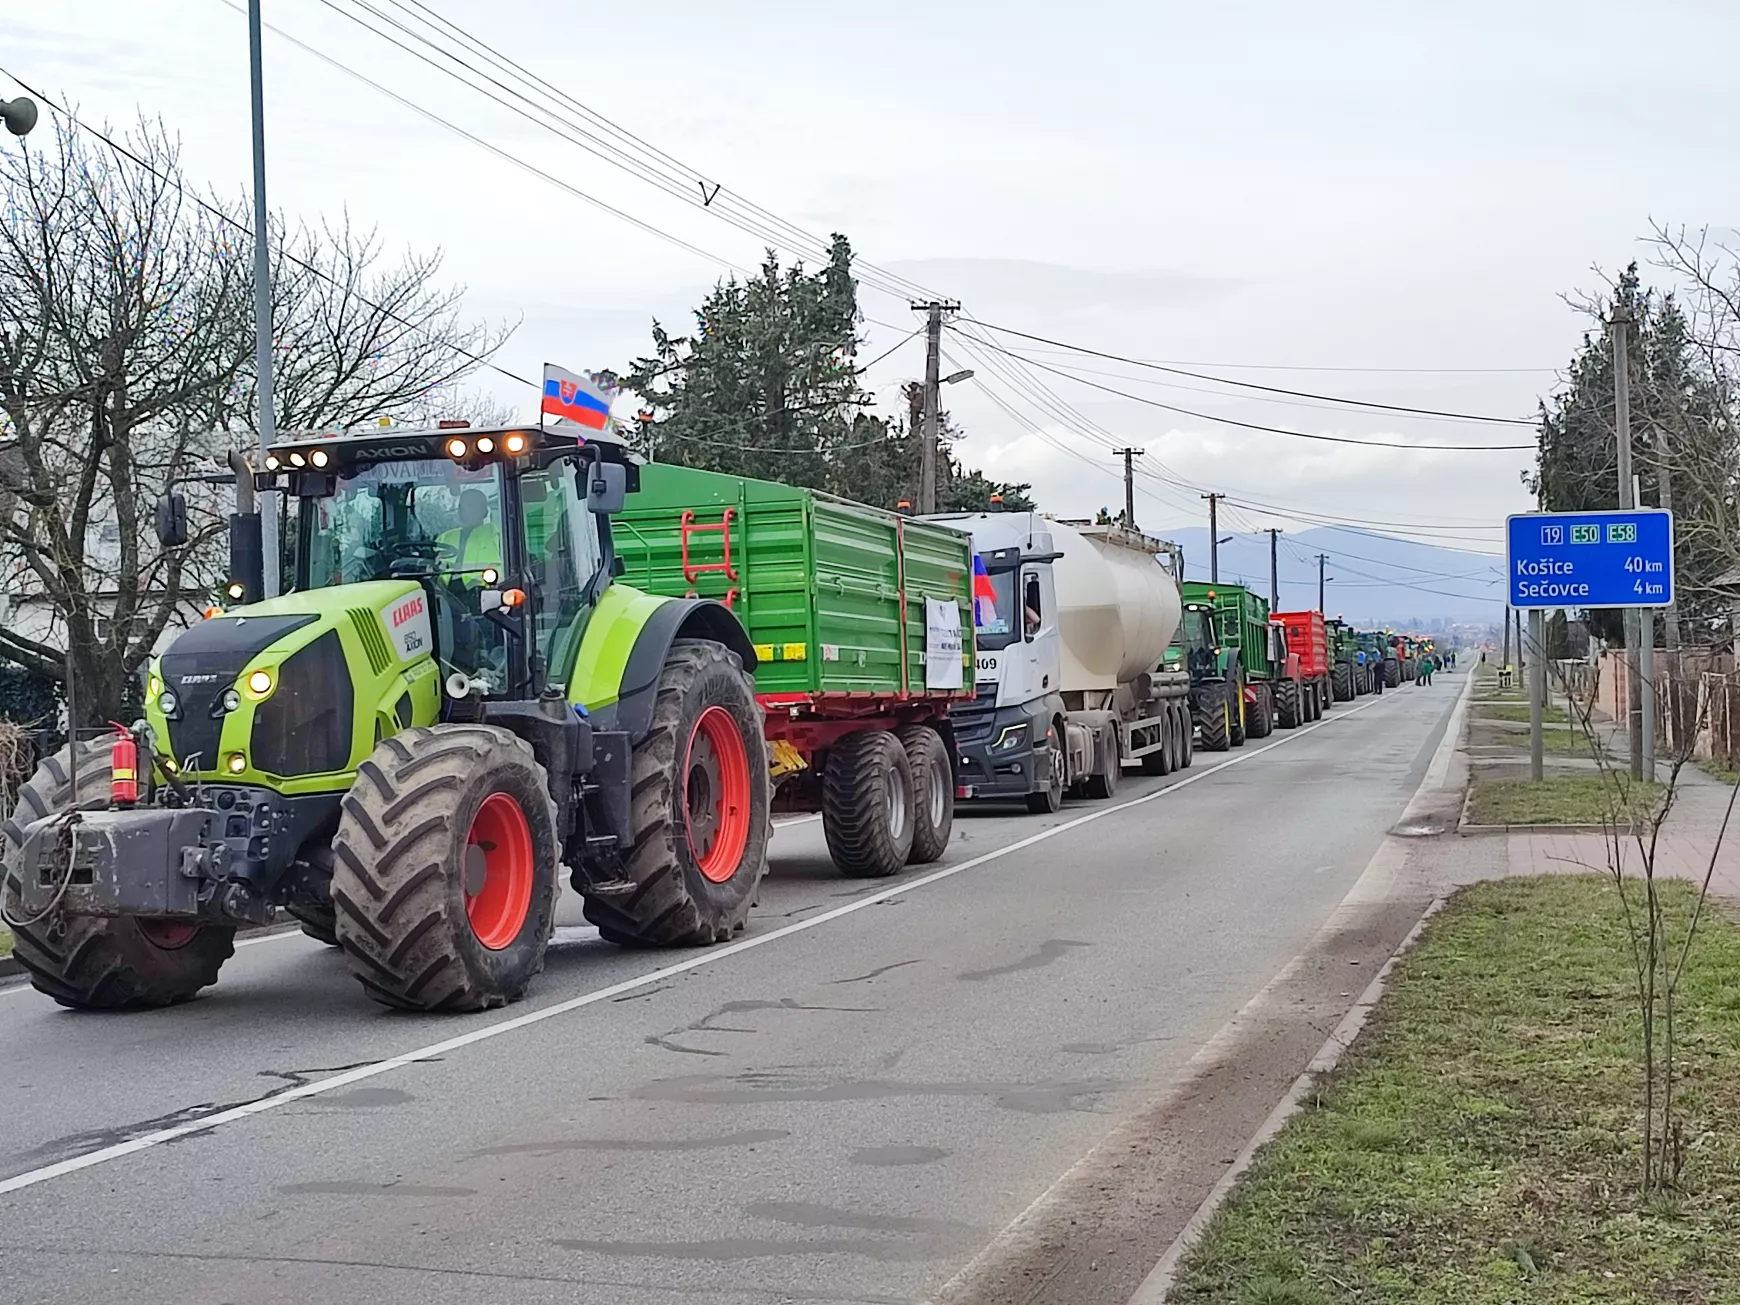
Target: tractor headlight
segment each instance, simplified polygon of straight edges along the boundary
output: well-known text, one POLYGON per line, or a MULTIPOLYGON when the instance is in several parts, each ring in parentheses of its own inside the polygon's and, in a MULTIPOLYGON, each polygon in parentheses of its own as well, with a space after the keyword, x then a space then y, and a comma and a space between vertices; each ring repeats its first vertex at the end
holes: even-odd
POLYGON ((237 711, 241 705, 241 695, 232 687, 224 692, 221 700, 223 709, 226 713, 237 711))
POLYGON ((992 752, 1003 752, 1013 750, 1026 744, 1029 737, 1029 728, 1026 721, 1005 727, 993 745, 992 752))
POLYGON ((246 680, 246 686, 251 695, 258 697, 264 697, 271 693, 274 683, 273 676, 269 671, 261 669, 250 673, 246 680))
POLYGON ((164 689, 157 695, 156 702, 159 710, 167 717, 173 717, 178 713, 180 705, 178 697, 172 689, 164 689))
POLYGON ((235 752, 228 755, 226 759, 225 766, 229 773, 240 774, 247 768, 247 761, 245 755, 239 752, 235 752))

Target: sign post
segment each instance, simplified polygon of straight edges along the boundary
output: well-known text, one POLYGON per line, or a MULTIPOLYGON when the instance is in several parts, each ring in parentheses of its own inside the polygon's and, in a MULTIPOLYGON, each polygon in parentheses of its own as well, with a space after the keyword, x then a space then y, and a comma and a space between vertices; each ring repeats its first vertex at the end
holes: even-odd
MULTIPOLYGON (((1545 687, 1544 611, 1548 609, 1650 609, 1672 605, 1675 595, 1672 513, 1657 508, 1614 511, 1518 514, 1506 519, 1507 569, 1510 606, 1531 612, 1530 632, 1534 659, 1530 672, 1531 778, 1542 778, 1543 726, 1545 687)), ((1646 705, 1655 687, 1647 681, 1642 688, 1646 705)))

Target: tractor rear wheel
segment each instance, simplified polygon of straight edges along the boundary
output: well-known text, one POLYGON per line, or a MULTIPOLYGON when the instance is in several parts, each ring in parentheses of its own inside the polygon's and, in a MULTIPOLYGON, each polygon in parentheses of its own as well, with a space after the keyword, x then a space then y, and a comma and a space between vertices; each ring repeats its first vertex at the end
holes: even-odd
POLYGON ((1383 663, 1381 671, 1385 687, 1394 689, 1399 686, 1401 679, 1399 662, 1392 658, 1386 658, 1383 663))
POLYGON ((954 774, 946 745, 938 732, 928 725, 910 725, 897 730, 897 737, 906 751, 913 780, 914 820, 912 844, 906 861, 910 864, 929 864, 942 857, 950 841, 954 811, 954 774))
POLYGON ((1255 703, 1250 706, 1247 724, 1247 732, 1250 738, 1264 738, 1272 733, 1274 726, 1274 701, 1272 687, 1267 682, 1254 685, 1255 703))
POLYGON ((1336 701, 1352 701, 1356 696, 1356 685, 1353 666, 1338 661, 1333 672, 1333 688, 1336 701))
POLYGON ((390 1007, 424 1011, 474 1011, 497 1007, 521 998, 542 966, 555 918, 560 852, 549 779, 528 743, 505 729, 479 724, 448 724, 410 730, 383 740, 357 771, 333 843, 334 867, 331 887, 337 938, 351 970, 372 998, 390 1007))
POLYGON ((626 897, 586 896, 582 911, 607 940, 626 946, 708 945, 727 940, 744 926, 766 866, 766 848, 771 833, 769 771, 761 713, 751 680, 737 655, 716 642, 684 639, 674 643, 663 667, 649 733, 633 749, 629 845, 624 851, 623 876, 639 886, 626 897))
POLYGON ((908 863, 915 834, 913 774, 908 752, 890 733, 879 729, 865 729, 844 736, 829 749, 823 780, 823 822, 825 839, 835 866, 844 874, 856 877, 888 877, 908 863))
POLYGON ((1277 682, 1275 688, 1276 714, 1276 723, 1280 729, 1296 729, 1302 722, 1302 707, 1299 682, 1290 677, 1284 677, 1277 682))
MULTIPOLYGON (((30 976, 33 986, 63 1006, 75 1009, 114 1010, 159 1008, 186 1001, 216 981, 222 964, 233 954, 235 927, 125 918, 116 919, 65 915, 55 909, 35 919, 22 908, 22 885, 8 872, 0 886, 0 907, 14 934, 13 956, 30 976)), ((66 748, 45 759, 21 788, 9 817, 0 821, 0 863, 15 865, 27 824, 72 807, 72 751, 66 748)), ((105 740, 78 745, 77 778, 81 809, 107 806, 110 790, 110 746, 105 740)))
POLYGON ((1213 752, 1226 752, 1230 745, 1231 715, 1227 692, 1234 687, 1230 682, 1221 684, 1204 684, 1195 693, 1195 724, 1201 730, 1203 750, 1213 752))

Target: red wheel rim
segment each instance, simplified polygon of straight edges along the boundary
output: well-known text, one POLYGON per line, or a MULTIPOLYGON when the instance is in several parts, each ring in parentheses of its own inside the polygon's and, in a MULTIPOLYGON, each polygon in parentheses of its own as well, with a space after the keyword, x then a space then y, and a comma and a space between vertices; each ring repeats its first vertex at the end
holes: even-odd
POLYGON ((686 750, 683 774, 686 830, 693 859, 702 876, 711 883, 725 883, 735 875, 742 861, 750 832, 752 788, 748 754, 734 717, 723 707, 709 706, 697 719, 686 750))
POLYGON ((165 920, 137 920, 137 924, 140 932, 153 946, 166 951, 178 950, 192 941, 199 931, 199 926, 181 922, 165 920))
POLYGON ((462 871, 466 914, 478 941, 489 950, 502 950, 512 944, 520 934, 530 910, 534 880, 534 855, 528 822, 519 803, 506 793, 491 793, 474 816, 468 836, 462 871))

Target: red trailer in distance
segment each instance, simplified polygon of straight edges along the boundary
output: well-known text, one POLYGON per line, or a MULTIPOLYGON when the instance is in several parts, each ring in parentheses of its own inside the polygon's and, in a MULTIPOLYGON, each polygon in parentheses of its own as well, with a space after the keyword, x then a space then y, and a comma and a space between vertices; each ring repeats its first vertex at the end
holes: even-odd
POLYGON ((1300 657, 1300 672, 1308 704, 1306 717, 1314 720, 1328 710, 1333 700, 1332 683, 1332 666, 1324 616, 1318 610, 1272 613, 1271 622, 1283 628, 1289 652, 1300 657))

